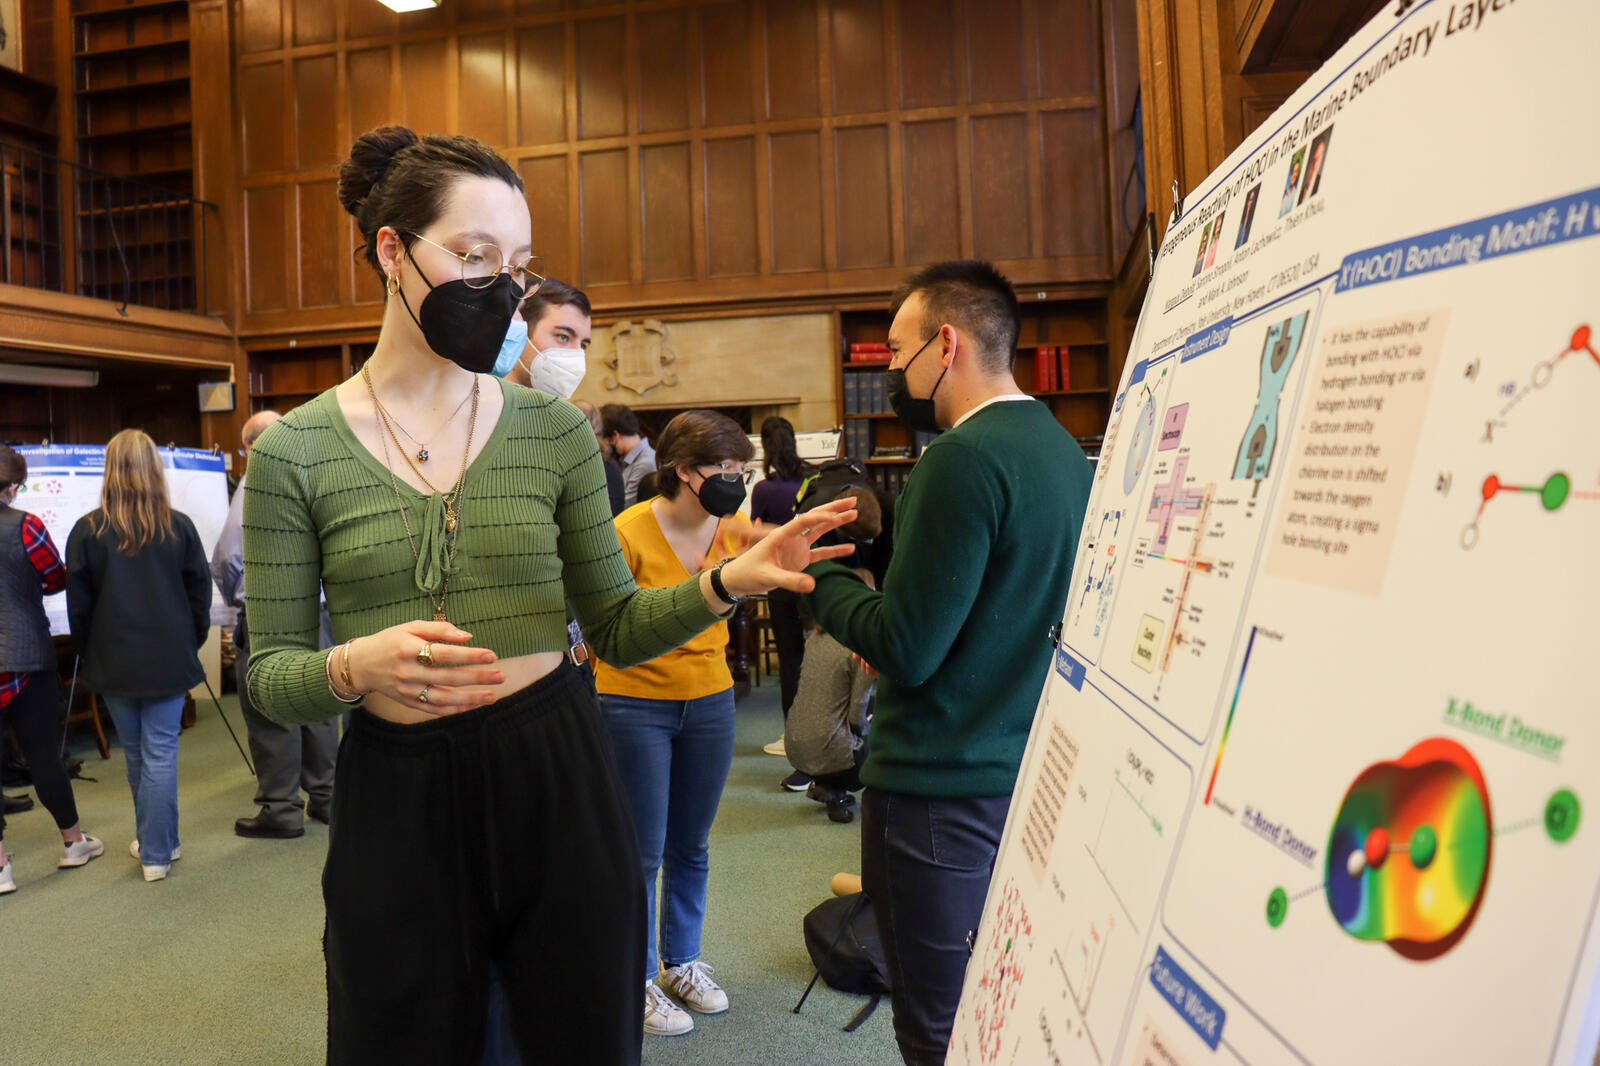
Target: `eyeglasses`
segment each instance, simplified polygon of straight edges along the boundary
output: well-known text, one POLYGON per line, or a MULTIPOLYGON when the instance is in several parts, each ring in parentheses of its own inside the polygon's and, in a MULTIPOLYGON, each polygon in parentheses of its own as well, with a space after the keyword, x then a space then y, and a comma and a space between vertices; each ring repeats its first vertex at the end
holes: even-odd
POLYGON ((542 261, 538 256, 530 255, 513 264, 506 264, 504 254, 497 245, 486 243, 475 245, 464 254, 458 253, 416 233, 408 233, 413 237, 445 252, 461 261, 461 278, 468 286, 474 288, 485 288, 491 285, 502 272, 508 273, 513 285, 523 298, 533 295, 542 285, 545 279, 541 273, 542 261))
MULTIPOLYGON (((741 481, 747 485, 752 481, 754 471, 746 468, 743 463, 735 460, 729 460, 719 464, 704 464, 705 466, 712 467, 715 471, 715 475, 728 482, 734 482, 741 481)), ((706 474, 702 470, 702 476, 709 478, 714 475, 706 474)))

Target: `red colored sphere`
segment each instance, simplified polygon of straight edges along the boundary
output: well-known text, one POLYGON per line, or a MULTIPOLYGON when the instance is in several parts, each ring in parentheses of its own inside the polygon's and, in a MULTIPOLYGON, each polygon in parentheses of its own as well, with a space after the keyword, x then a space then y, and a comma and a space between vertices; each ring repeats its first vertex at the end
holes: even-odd
POLYGON ((1486 501, 1492 498, 1498 493, 1501 484, 1499 478, 1495 475, 1489 475, 1485 480, 1482 487, 1482 496, 1486 501))
POLYGON ((1588 347, 1591 339, 1591 329, 1588 325, 1584 325, 1577 328, 1572 336, 1571 345, 1571 350, 1581 350, 1588 347))
POLYGON ((1382 827, 1375 827, 1369 831, 1365 843, 1365 853, 1368 865, 1374 868, 1381 866, 1387 857, 1390 846, 1390 837, 1388 831, 1382 827))

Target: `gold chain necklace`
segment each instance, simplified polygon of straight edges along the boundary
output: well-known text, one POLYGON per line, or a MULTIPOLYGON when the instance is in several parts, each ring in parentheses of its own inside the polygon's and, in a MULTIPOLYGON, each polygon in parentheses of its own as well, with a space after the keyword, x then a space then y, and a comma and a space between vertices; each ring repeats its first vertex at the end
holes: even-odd
MULTIPOLYGON (((445 610, 448 594, 449 574, 454 562, 460 523, 459 510, 478 411, 479 382, 475 376, 471 396, 473 401, 466 444, 458 477, 450 493, 444 495, 446 515, 446 530, 451 536, 446 550, 441 593, 436 599, 430 591, 424 590, 434 610, 433 621, 448 621, 445 610)), ((388 439, 381 433, 379 437, 385 467, 390 475, 391 483, 415 565, 420 563, 420 555, 409 520, 409 511, 400 492, 388 451, 388 439)), ((374 404, 374 409, 390 438, 395 436, 376 394, 367 367, 363 366, 362 375, 374 404)), ((420 473, 401 447, 401 453, 416 474, 437 494, 438 490, 420 473)), ((397 449, 400 442, 395 438, 397 449)))
MULTIPOLYGON (((395 416, 379 403, 378 407, 384 417, 415 443, 419 446, 415 456, 417 461, 426 463, 430 456, 427 443, 404 427, 395 416)), ((432 435, 435 439, 448 428, 467 401, 476 394, 476 380, 475 378, 474 390, 464 397, 457 406, 432 435)))

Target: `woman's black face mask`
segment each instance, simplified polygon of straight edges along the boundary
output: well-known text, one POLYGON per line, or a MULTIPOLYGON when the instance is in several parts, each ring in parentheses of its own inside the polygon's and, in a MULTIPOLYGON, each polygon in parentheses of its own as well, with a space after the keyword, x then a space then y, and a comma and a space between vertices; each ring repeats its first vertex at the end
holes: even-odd
POLYGON ((486 287, 474 288, 461 279, 434 286, 406 247, 406 254, 430 290, 420 305, 420 313, 412 311, 402 289, 399 295, 430 348, 437 354, 474 373, 492 372, 521 298, 509 276, 502 274, 486 287))
POLYGON ((719 518, 726 517, 736 512, 744 501, 746 493, 744 482, 740 480, 729 481, 719 476, 706 477, 702 475, 702 483, 695 493, 706 513, 719 518))

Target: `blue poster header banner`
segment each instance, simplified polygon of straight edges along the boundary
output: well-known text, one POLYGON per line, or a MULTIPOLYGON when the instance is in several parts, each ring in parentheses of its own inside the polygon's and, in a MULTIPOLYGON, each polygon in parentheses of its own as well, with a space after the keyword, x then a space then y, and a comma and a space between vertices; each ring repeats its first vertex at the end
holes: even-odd
POLYGON ((1150 973, 1152 983, 1179 1014, 1213 1051, 1220 1043, 1226 1016, 1224 1008, 1195 982, 1159 945, 1150 973))
POLYGON ((1591 189, 1356 252, 1344 258, 1339 268, 1336 293, 1554 245, 1600 234, 1600 187, 1591 189))
POLYGON ((1230 315, 1191 335, 1185 342, 1181 362, 1187 362, 1217 348, 1224 346, 1228 340, 1234 320, 1230 315))
MULTIPOLYGON (((105 445, 42 445, 38 446, 20 446, 16 449, 27 461, 31 472, 36 470, 100 472, 104 470, 105 445)), ((203 449, 177 448, 158 448, 164 466, 171 469, 225 473, 222 455, 203 449)))

